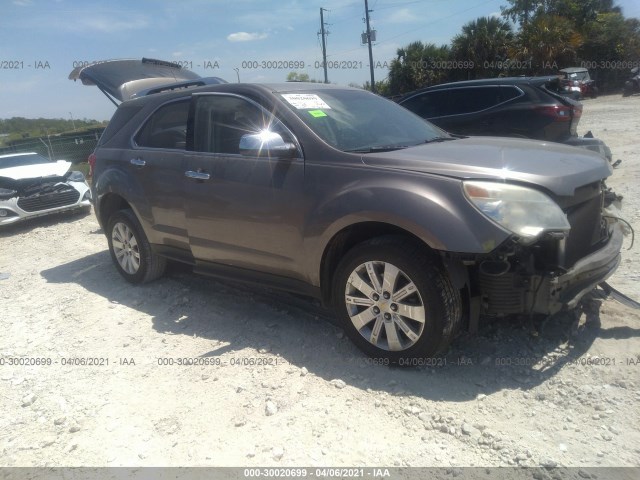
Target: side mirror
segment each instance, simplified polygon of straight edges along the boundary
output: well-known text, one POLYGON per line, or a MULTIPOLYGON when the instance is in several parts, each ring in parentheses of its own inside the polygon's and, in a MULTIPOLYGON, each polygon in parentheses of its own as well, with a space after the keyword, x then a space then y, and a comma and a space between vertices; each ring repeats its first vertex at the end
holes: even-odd
POLYGON ((241 137, 239 145, 239 153, 246 156, 261 157, 294 158, 298 155, 298 150, 295 144, 285 142, 280 134, 265 130, 263 132, 252 134, 246 134, 241 137))

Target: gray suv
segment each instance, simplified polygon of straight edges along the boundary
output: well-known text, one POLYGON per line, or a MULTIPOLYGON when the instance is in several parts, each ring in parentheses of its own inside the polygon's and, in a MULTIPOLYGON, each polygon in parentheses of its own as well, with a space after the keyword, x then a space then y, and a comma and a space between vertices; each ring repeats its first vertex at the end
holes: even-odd
POLYGON ((118 272, 131 283, 150 282, 163 274, 167 259, 187 263, 198 273, 238 279, 315 296, 333 308, 352 341, 368 355, 400 363, 441 353, 460 329, 475 329, 481 316, 548 315, 575 307, 582 297, 611 275, 619 264, 623 234, 620 222, 603 212, 604 180, 613 172, 607 162, 595 153, 562 145, 517 139, 481 137, 455 138, 398 105, 366 91, 320 84, 292 83, 262 85, 241 83, 157 88, 130 99, 124 97, 95 150, 95 171, 92 189, 96 215, 107 236, 111 255, 118 272))

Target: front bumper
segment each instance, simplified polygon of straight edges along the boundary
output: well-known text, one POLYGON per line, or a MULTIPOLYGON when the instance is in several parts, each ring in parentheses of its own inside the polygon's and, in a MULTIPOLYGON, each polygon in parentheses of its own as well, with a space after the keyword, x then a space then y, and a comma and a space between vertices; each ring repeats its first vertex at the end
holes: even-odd
POLYGON ((33 218, 61 212, 83 208, 89 208, 91 205, 91 193, 88 185, 84 182, 68 182, 78 193, 78 199, 71 203, 56 206, 51 208, 35 209, 31 211, 27 211, 20 207, 19 203, 20 197, 14 197, 0 201, 0 227, 33 218))
MULTIPOLYGON (((620 251, 623 243, 624 231, 621 222, 614 222, 609 225, 609 236, 607 242, 597 250, 577 260, 569 270, 536 270, 532 264, 528 272, 514 267, 504 273, 488 272, 480 265, 477 284, 473 290, 477 292, 480 300, 479 314, 499 316, 525 314, 536 314, 549 315, 574 308, 584 296, 612 275, 620 263, 621 257, 620 251)), ((531 263, 534 259, 525 255, 516 264, 522 265, 527 257, 531 263)))
POLYGON ((532 304, 532 313, 552 314, 565 309, 572 309, 578 304, 582 297, 608 278, 615 272, 621 260, 621 251, 624 234, 621 222, 616 222, 611 225, 611 234, 609 240, 603 247, 589 255, 577 261, 572 268, 560 275, 541 277, 536 287, 537 292, 534 296, 532 304))

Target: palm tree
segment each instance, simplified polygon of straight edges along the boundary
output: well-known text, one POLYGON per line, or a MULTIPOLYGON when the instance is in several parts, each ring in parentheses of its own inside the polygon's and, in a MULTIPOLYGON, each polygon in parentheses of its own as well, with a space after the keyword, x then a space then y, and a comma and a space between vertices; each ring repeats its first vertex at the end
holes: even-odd
POLYGON ((502 15, 508 18, 514 22, 518 22, 522 27, 526 26, 538 16, 543 15, 555 15, 565 17, 571 19, 580 27, 588 22, 595 20, 597 15, 603 13, 621 13, 620 7, 616 5, 614 0, 507 0, 509 6, 505 7, 501 7, 502 15))
POLYGON ((544 11, 546 2, 543 0, 507 0, 510 6, 508 7, 501 7, 501 11, 503 16, 508 18, 515 22, 517 21, 523 27, 527 25, 532 17, 538 12, 544 11))
POLYGON ((438 68, 442 63, 450 58, 450 49, 447 45, 437 46, 433 44, 427 44, 417 41, 397 50, 397 57, 391 61, 388 79, 389 83, 389 95, 396 95, 408 92, 416 89, 446 81, 448 73, 446 69, 438 68))
POLYGON ((536 74, 554 73, 560 68, 573 65, 577 57, 576 52, 583 42, 583 36, 575 29, 572 21, 566 18, 552 15, 539 15, 521 29, 518 36, 518 41, 511 53, 520 60, 530 62, 533 70, 536 74))
POLYGON ((495 66, 496 62, 503 62, 508 59, 509 48, 515 38, 509 22, 495 17, 481 17, 464 25, 461 33, 455 36, 452 41, 452 47, 453 57, 459 62, 473 62, 474 67, 470 72, 470 77, 475 78, 482 76, 497 76, 500 72, 495 66), (492 64, 494 68, 488 68, 492 64))

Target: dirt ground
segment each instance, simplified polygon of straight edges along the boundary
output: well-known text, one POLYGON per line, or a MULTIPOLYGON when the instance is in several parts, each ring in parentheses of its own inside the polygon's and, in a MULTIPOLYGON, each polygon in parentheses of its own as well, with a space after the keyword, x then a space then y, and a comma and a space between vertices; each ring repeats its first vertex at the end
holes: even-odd
MULTIPOLYGON (((93 215, 74 214, 37 220, 0 231, 0 466, 512 466, 579 467, 640 466, 640 313, 610 300, 593 303, 577 325, 569 314, 544 324, 538 336, 532 336, 527 321, 484 321, 479 335, 459 337, 440 364, 407 370, 374 365, 357 351, 318 303, 288 294, 200 277, 176 266, 161 280, 138 288, 125 283, 112 266, 104 236, 93 215)), ((609 144, 616 159, 623 159, 609 183, 624 198, 622 214, 640 233, 640 97, 609 96, 585 101, 580 133, 590 130, 609 144)), ((633 298, 640 299, 640 240, 635 243, 610 283, 633 298)))

